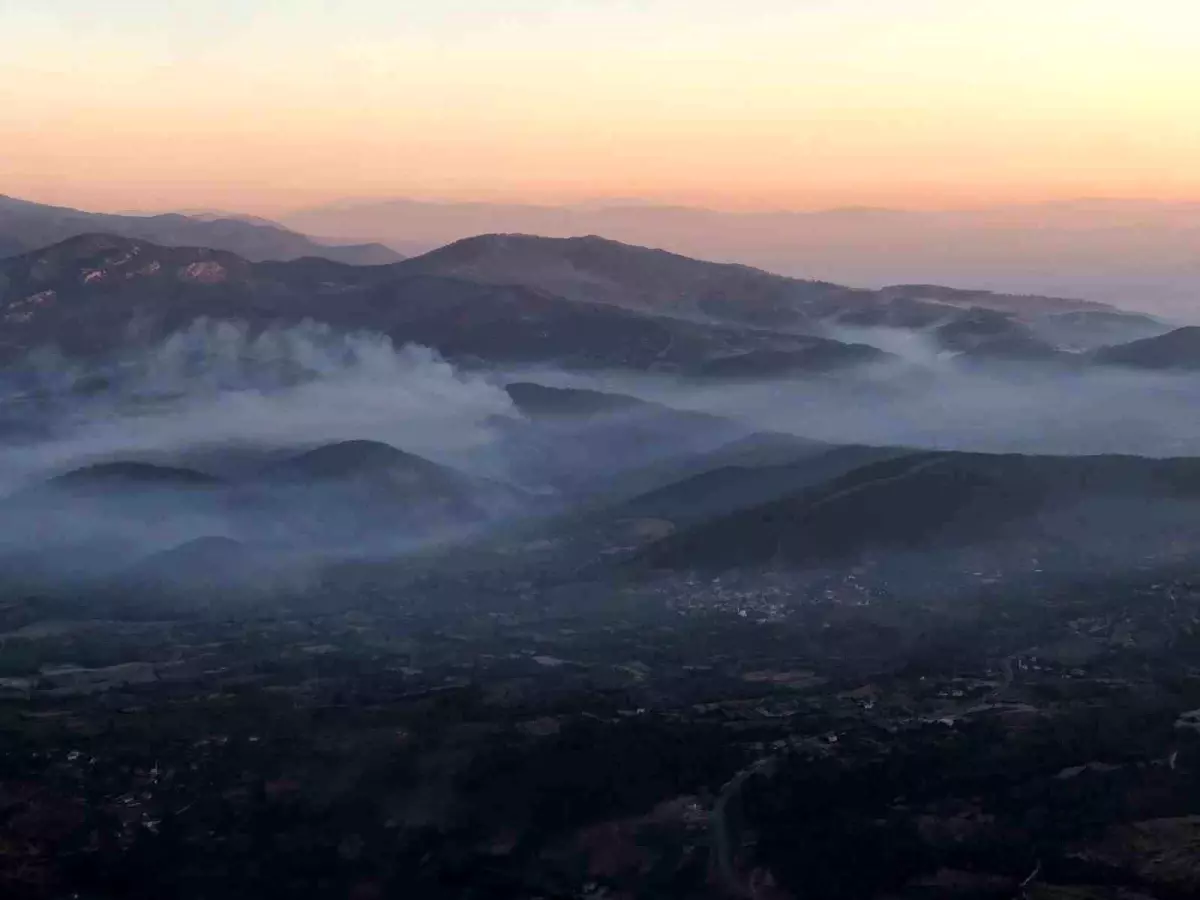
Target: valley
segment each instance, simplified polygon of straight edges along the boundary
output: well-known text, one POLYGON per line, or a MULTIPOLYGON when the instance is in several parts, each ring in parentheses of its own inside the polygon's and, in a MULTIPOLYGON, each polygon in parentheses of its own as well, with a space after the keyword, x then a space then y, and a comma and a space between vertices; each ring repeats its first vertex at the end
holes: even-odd
POLYGON ((860 291, 598 240, 486 235, 405 261, 359 267, 316 258, 254 262, 223 249, 168 247, 120 235, 87 235, 0 261, 3 463, 0 467, 0 886, 12 898, 525 897, 1178 899, 1200 892, 1194 851, 1200 818, 1200 528, 1200 438, 1186 413, 1200 396, 1186 330, 1113 309, 930 287, 860 291))

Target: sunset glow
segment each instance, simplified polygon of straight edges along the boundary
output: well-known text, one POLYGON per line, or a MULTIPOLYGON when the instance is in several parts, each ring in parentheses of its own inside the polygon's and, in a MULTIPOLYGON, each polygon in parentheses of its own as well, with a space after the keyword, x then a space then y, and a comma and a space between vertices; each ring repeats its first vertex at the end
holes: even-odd
POLYGON ((1200 5, 1191 0, 971 0, 573 0, 441 0, 436 4, 374 0, 215 0, 167 4, 145 0, 4 0, 0 5, 0 193, 94 209, 220 207, 267 213, 349 197, 404 196, 557 201, 631 196, 732 208, 805 208, 864 204, 929 208, 1095 196, 1200 200, 1200 5))

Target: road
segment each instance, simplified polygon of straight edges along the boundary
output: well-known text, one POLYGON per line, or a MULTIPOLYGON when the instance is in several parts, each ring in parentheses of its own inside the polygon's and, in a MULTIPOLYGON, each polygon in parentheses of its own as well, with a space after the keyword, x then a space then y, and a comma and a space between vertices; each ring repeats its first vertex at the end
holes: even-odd
POLYGON ((770 756, 758 760, 735 775, 722 789, 713 807, 709 825, 718 874, 725 889, 732 896, 751 899, 754 895, 750 887, 743 881, 734 864, 735 844, 728 814, 729 803, 738 796, 747 780, 758 773, 770 774, 781 758, 777 756, 770 756))

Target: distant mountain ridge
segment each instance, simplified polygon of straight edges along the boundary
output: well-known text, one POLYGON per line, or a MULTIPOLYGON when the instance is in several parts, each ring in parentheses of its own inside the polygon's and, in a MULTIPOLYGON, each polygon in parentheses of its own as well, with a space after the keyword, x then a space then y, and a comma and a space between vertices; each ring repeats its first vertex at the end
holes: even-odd
POLYGON ((490 284, 521 284, 542 289, 570 299, 708 320, 732 320, 765 327, 795 324, 802 306, 839 301, 859 292, 836 285, 785 278, 744 266, 703 262, 661 250, 635 247, 593 236, 560 239, 520 234, 488 234, 461 240, 409 261, 408 268, 490 284))
POLYGON ((887 359, 883 352, 805 333, 787 334, 729 323, 697 322, 604 304, 573 301, 531 286, 487 284, 429 273, 418 260, 386 266, 354 267, 319 259, 253 263, 231 253, 199 248, 171 248, 109 235, 83 235, 37 252, 0 261, 0 357, 13 358, 34 347, 53 343, 72 355, 87 356, 115 352, 130 340, 132 325, 145 340, 165 335, 199 318, 244 320, 253 328, 311 319, 339 328, 382 332, 397 342, 422 343, 460 360, 551 362, 573 366, 611 366, 696 372, 710 359, 763 351, 784 351, 787 369, 833 370, 847 363, 887 359))
POLYGON ((1196 268, 1196 228, 1200 226, 1200 204, 1099 200, 1004 205, 957 210, 859 209, 727 211, 665 204, 647 200, 566 205, 490 202, 440 202, 382 198, 333 204, 282 216, 282 222, 307 233, 386 242, 392 247, 429 249, 480 233, 527 233, 558 237, 595 234, 626 243, 661 247, 692 257, 736 262, 793 276, 872 288, 932 284, 985 289, 1012 296, 1078 297, 1192 320, 1200 281, 1196 268))
MULTIPOLYGON (((743 266, 713 263, 597 238, 561 239, 486 234, 420 257, 384 266, 352 266, 317 257, 256 263, 230 252, 208 248, 170 247, 113 235, 85 234, 33 252, 0 260, 0 357, 11 359, 39 345, 55 344, 70 354, 86 356, 118 351, 135 332, 148 341, 203 318, 244 320, 252 329, 310 319, 338 328, 382 332, 398 342, 422 343, 464 362, 536 362, 578 367, 621 367, 707 377, 754 379, 783 375, 833 373, 894 358, 866 337, 875 324, 913 329, 941 350, 983 360, 1058 360, 1065 357, 1041 332, 1050 320, 1060 332, 1072 330, 1061 314, 1028 316, 972 306, 975 292, 938 291, 936 300, 792 279, 743 266)), ((1167 326, 1130 315, 1130 337, 1161 333, 1167 326)), ((1125 314, 1104 309, 1105 327, 1118 334, 1125 314)))
POLYGON ((124 215, 97 213, 40 204, 0 195, 0 258, 32 251, 84 234, 103 233, 173 246, 196 246, 233 252, 253 261, 298 259, 307 256, 316 256, 356 265, 386 264, 403 259, 401 255, 378 243, 348 244, 325 244, 273 222, 245 217, 222 217, 209 214, 194 216, 176 213, 153 215, 124 215))
POLYGON ((877 291, 779 275, 745 265, 702 261, 668 251, 630 245, 597 236, 554 238, 522 234, 486 234, 460 240, 407 261, 408 269, 494 284, 519 284, 540 288, 568 298, 703 319, 713 319, 767 327, 789 326, 831 317, 852 316, 854 325, 890 324, 885 313, 898 305, 930 325, 963 308, 982 308, 1012 315, 1078 312, 1119 312, 1104 304, 1063 298, 1023 297, 927 285, 894 286, 877 291))
MULTIPOLYGON (((487 234, 461 240, 405 262, 403 269, 497 285, 520 285, 575 300, 691 320, 794 333, 814 334, 854 342, 840 331, 844 328, 898 328, 924 330, 941 349, 996 359, 1053 360, 1061 349, 1080 350, 1163 334, 1170 326, 1142 313, 1128 313, 1100 303, 1063 298, 1003 294, 930 285, 893 286, 876 291, 784 276, 745 265, 703 261, 662 250, 628 245, 596 236, 557 238, 515 234, 487 234)), ((787 369, 784 358, 764 359, 761 349, 756 357, 734 363, 732 368, 746 375, 787 369)), ((799 368, 812 368, 811 358, 799 368)))

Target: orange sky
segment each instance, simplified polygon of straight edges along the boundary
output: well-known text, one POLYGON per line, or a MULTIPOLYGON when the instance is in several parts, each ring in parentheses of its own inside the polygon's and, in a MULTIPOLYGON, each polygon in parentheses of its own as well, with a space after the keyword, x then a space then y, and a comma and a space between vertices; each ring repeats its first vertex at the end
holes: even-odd
POLYGON ((206 207, 270 213, 345 197, 408 196, 554 201, 626 195, 726 207, 805 208, 865 204, 927 208, 1091 196, 1200 200, 1200 4, 1194 0, 707 0, 346 0, 112 0, 4 0, 0 5, 0 193, 94 209, 206 207))

